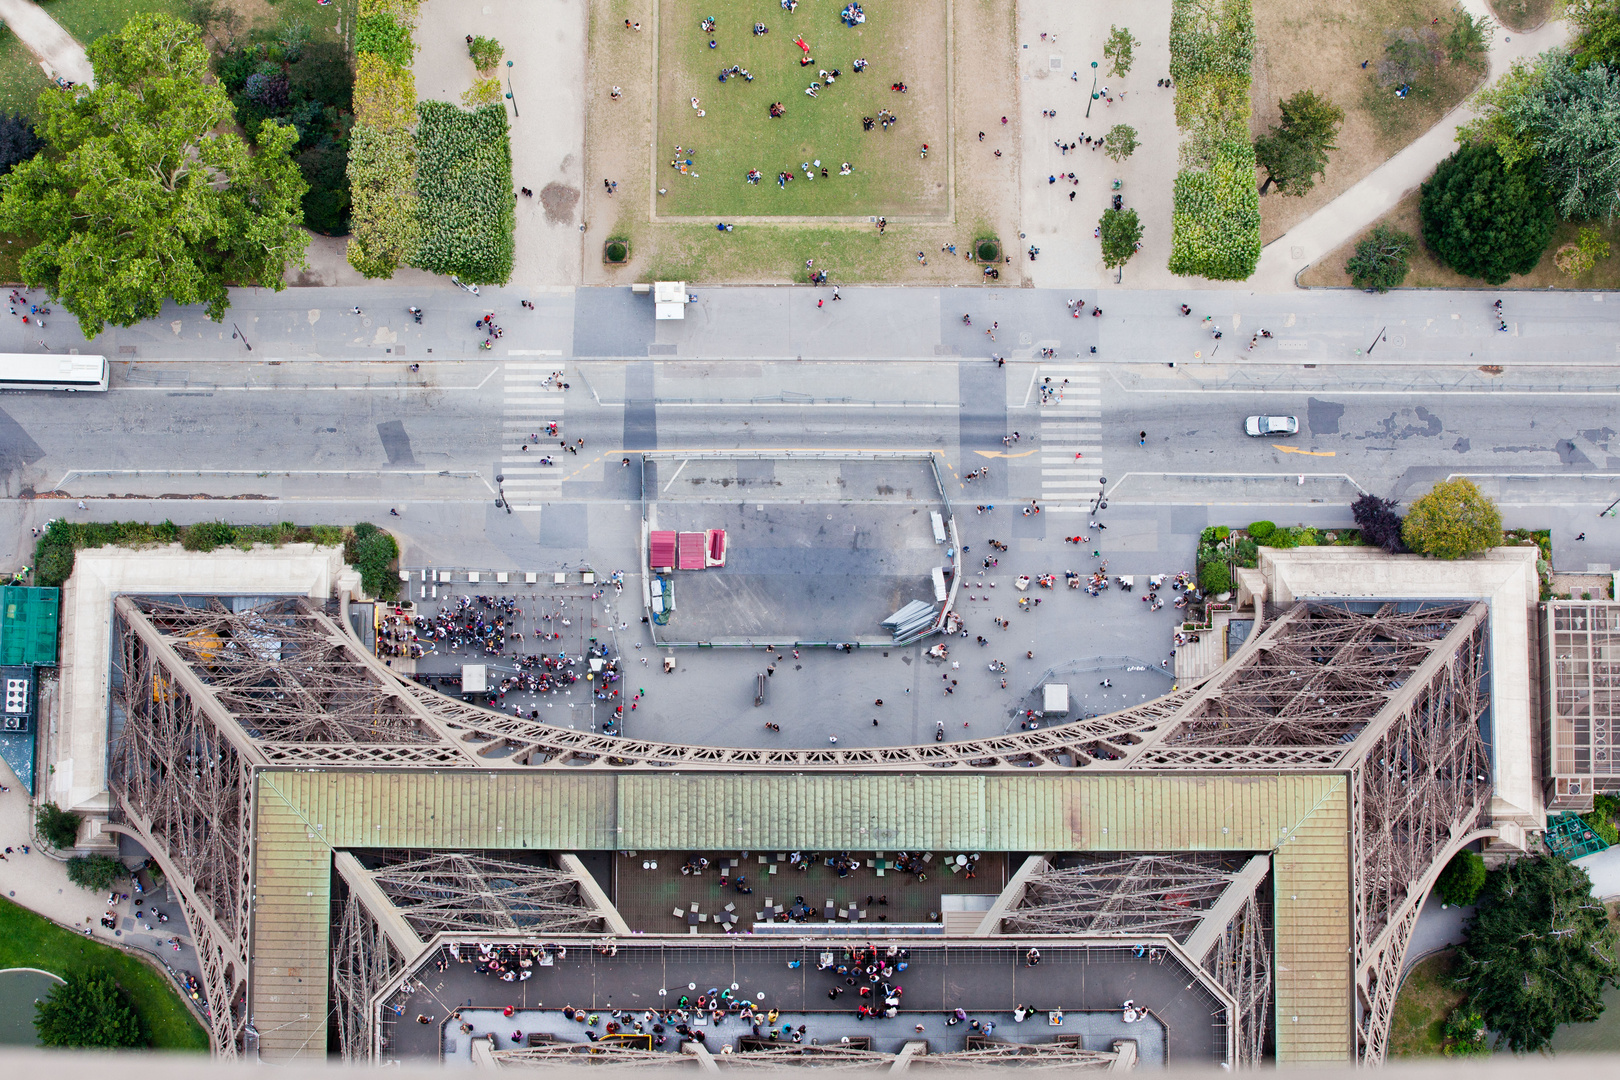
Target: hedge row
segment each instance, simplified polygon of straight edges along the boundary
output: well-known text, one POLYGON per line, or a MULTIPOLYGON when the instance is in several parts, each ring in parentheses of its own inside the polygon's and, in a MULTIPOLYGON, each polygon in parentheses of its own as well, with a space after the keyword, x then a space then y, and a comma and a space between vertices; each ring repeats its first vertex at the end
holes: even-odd
POLYGON ((1177 123, 1184 129, 1183 168, 1175 181, 1170 269, 1174 274, 1222 280, 1243 280, 1252 274, 1260 256, 1260 216, 1253 147, 1249 140, 1249 83, 1254 54, 1254 26, 1250 0, 1173 0, 1171 34, 1171 75, 1175 83, 1177 123))
POLYGON ((476 284, 504 283, 510 278, 513 263, 515 222, 508 127, 504 104, 488 105, 468 113, 446 102, 428 101, 418 105, 417 145, 420 241, 414 265, 437 274, 454 275, 476 284))
POLYGON ((1261 253, 1261 218, 1254 175, 1256 163, 1253 146, 1246 140, 1222 143, 1214 152, 1214 160, 1204 169, 1184 169, 1175 180, 1172 219, 1172 248, 1168 266, 1172 273, 1221 280, 1243 280, 1253 273, 1261 253))
POLYGON ((409 128, 415 116, 415 86, 409 67, 415 48, 410 29, 417 7, 415 0, 362 0, 356 38, 355 126, 351 132, 347 172, 352 200, 348 262, 368 278, 387 278, 414 253, 416 241, 416 154, 409 128))
POLYGON ((79 523, 58 520, 51 523, 36 545, 33 584, 44 587, 59 587, 72 573, 76 550, 109 546, 139 547, 146 545, 180 543, 185 550, 205 552, 232 545, 246 551, 256 544, 278 545, 301 541, 330 547, 344 542, 349 531, 339 526, 297 526, 291 523, 262 526, 209 522, 179 527, 169 520, 157 524, 133 522, 79 523))

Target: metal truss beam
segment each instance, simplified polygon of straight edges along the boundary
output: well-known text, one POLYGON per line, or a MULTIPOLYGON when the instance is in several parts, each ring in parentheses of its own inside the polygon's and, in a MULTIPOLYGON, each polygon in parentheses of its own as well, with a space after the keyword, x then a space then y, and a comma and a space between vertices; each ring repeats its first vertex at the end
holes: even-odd
POLYGON ((379 1020, 380 1007, 373 1000, 377 993, 404 972, 414 958, 403 955, 375 913, 365 904, 362 891, 351 889, 340 904, 332 939, 331 985, 332 991, 331 1022, 335 1024, 340 1056, 350 1064, 376 1060, 381 1050, 382 1032, 379 1020))
POLYGON ((1364 732, 1388 714, 1389 703, 1429 660, 1445 657, 1486 618, 1484 603, 1433 605, 1406 612, 1389 603, 1370 613, 1335 603, 1305 602, 1295 605, 1267 629, 1244 660, 1233 663, 1204 684, 1172 719, 1132 751, 1123 766, 1128 769, 1181 770, 1308 771, 1340 769, 1364 732))
POLYGON ((110 749, 110 788, 115 798, 114 823, 134 835, 154 857, 179 894, 198 957, 211 1040, 218 1056, 234 1060, 243 1050, 246 1032, 245 998, 248 978, 250 833, 253 810, 252 768, 263 762, 226 713, 165 644, 152 635, 139 633, 122 619, 128 608, 121 597, 115 615, 119 629, 113 699, 120 721, 110 749))
POLYGON ((440 932, 565 934, 592 933, 601 930, 603 916, 583 895, 578 879, 571 873, 478 855, 449 852, 382 853, 383 864, 367 875, 415 933, 425 940, 440 932))
POLYGON ((1352 791, 1351 840, 1355 965, 1358 1002, 1357 1055, 1366 1064, 1383 1061, 1406 946, 1428 891, 1444 865, 1484 818, 1491 795, 1491 764, 1479 723, 1488 706, 1488 627, 1480 605, 1449 634, 1447 650, 1434 654, 1391 698, 1388 709, 1347 755, 1352 791))
POLYGON ((1235 1003, 1234 1030, 1238 1067, 1257 1068, 1261 1066, 1271 1025, 1272 979, 1272 935, 1259 894, 1260 881, 1247 878, 1240 884, 1234 884, 1234 891, 1248 884, 1249 890, 1203 960, 1205 968, 1233 998, 1235 1003))
POLYGON ((1022 902, 1003 917, 1004 934, 1162 934, 1182 942, 1197 929, 1207 911, 1212 909, 1235 877, 1219 856, 1149 854, 1083 861, 1077 867, 1033 873, 1027 879, 1022 902))

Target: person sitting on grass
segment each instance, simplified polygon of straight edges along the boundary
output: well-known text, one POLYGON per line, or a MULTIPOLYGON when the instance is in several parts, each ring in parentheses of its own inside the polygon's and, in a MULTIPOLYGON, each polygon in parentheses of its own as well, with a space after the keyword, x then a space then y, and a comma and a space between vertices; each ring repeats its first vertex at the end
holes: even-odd
POLYGON ((850 175, 852 171, 851 164, 847 161, 842 164, 839 175, 844 176, 850 175))

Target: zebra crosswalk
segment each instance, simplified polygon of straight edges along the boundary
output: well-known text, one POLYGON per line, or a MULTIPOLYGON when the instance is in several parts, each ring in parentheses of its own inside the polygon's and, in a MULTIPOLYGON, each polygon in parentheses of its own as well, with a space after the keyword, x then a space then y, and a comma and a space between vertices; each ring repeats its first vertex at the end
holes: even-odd
POLYGON ((562 492, 562 476, 568 467, 557 441, 563 436, 564 391, 553 377, 560 367, 558 360, 535 362, 511 361, 504 363, 500 474, 504 478, 500 487, 514 512, 539 511, 545 502, 559 499, 562 492), (547 437, 547 424, 557 424, 558 435, 547 437), (556 463, 550 466, 540 464, 541 459, 549 457, 556 463), (540 438, 525 451, 532 435, 540 438))
POLYGON ((1043 398, 1039 406, 1041 417, 1041 500, 1066 506, 1090 501, 1099 489, 1099 478, 1104 475, 1101 434, 1101 390, 1099 366, 1091 364, 1042 364, 1037 373, 1037 387, 1043 398))

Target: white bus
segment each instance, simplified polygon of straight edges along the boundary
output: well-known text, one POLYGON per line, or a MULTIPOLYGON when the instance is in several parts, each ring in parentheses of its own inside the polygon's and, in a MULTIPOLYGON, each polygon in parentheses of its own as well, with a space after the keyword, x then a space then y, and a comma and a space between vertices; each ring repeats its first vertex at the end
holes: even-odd
POLYGON ((106 358, 98 355, 14 354, 0 354, 0 389, 79 391, 108 391, 110 379, 110 366, 106 358))

